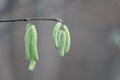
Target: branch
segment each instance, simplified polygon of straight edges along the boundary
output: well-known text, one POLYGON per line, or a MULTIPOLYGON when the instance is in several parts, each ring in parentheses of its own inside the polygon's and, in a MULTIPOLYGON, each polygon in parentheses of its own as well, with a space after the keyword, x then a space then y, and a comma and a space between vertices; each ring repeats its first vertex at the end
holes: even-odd
POLYGON ((35 21, 40 20, 51 21, 55 21, 62 22, 62 20, 60 19, 47 18, 34 18, 28 19, 30 18, 27 18, 23 19, 12 19, 0 20, 0 23, 5 22, 12 22, 25 21, 35 21))

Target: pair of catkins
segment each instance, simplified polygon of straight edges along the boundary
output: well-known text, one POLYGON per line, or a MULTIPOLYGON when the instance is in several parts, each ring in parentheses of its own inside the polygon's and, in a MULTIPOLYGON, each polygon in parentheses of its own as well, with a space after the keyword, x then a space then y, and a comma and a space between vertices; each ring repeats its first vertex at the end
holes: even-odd
MULTIPOLYGON (((25 40, 25 47, 26 59, 29 60, 30 63, 28 69, 31 71, 33 71, 36 65, 36 62, 39 60, 37 46, 37 31, 35 25, 31 24, 32 23, 27 23, 26 27, 25 40)), ((61 22, 57 22, 54 28, 53 27, 52 38, 54 45, 54 47, 58 49, 58 52, 61 57, 64 57, 64 54, 69 52, 70 48, 70 43, 71 43, 69 30, 68 30, 67 26, 62 24, 61 22)))
POLYGON ((30 64, 28 68, 30 71, 34 70, 35 65, 36 67, 36 62, 38 61, 39 57, 38 58, 37 44, 37 31, 35 25, 34 25, 27 23, 26 27, 25 40, 25 49, 26 53, 25 51, 26 55, 26 59, 30 61, 30 64))

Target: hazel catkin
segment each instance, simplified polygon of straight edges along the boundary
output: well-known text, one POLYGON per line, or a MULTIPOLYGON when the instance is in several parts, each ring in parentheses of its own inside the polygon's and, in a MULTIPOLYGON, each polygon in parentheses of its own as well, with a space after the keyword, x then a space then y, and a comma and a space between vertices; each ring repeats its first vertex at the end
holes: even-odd
POLYGON ((38 57, 37 42, 37 31, 35 26, 33 25, 31 25, 31 59, 37 61, 38 61, 39 58, 38 57))
POLYGON ((25 40, 25 49, 26 59, 29 60, 30 60, 30 52, 31 54, 30 47, 30 41, 31 33, 30 35, 31 29, 30 24, 27 24, 26 27, 25 40))
POLYGON ((65 49, 65 53, 68 53, 70 49, 71 41, 70 37, 70 33, 67 26, 66 25, 62 25, 62 28, 66 35, 66 44, 65 49))
POLYGON ((52 37, 52 38, 54 45, 55 49, 56 47, 57 49, 59 44, 58 43, 58 33, 61 27, 62 23, 61 22, 57 22, 53 30, 52 37))
POLYGON ((66 40, 66 33, 62 30, 61 30, 60 43, 59 44, 58 51, 60 56, 63 57, 64 57, 65 52, 66 40))

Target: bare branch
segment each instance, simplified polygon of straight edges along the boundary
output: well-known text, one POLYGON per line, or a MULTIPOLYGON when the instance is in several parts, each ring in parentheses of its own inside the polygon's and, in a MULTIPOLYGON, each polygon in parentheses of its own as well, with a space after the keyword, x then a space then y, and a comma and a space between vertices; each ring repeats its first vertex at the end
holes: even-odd
POLYGON ((60 19, 47 18, 32 18, 28 19, 30 18, 27 18, 23 19, 12 19, 0 20, 0 24, 2 22, 12 22, 25 21, 35 21, 40 20, 51 21, 55 21, 62 22, 62 20, 60 19))

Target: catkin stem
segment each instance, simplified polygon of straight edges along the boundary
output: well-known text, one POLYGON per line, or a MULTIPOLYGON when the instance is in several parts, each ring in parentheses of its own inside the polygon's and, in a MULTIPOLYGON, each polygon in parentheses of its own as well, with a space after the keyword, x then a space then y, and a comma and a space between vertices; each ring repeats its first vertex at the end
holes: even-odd
POLYGON ((62 22, 62 20, 60 19, 47 18, 26 18, 24 19, 12 19, 0 20, 0 23, 5 22, 12 22, 25 21, 25 22, 28 21, 40 21, 38 20, 45 21, 53 21, 57 22, 55 21, 62 22))

